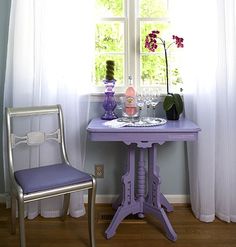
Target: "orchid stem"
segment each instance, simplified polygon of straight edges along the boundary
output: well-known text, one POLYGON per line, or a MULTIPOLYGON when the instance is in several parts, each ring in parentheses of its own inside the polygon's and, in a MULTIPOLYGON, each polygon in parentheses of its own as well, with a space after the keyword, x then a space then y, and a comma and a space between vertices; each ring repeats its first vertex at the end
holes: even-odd
POLYGON ((168 68, 168 64, 167 51, 165 41, 163 41, 163 44, 165 56, 166 71, 166 82, 167 86, 166 84, 167 88, 167 94, 170 94, 169 89, 169 77, 168 68))

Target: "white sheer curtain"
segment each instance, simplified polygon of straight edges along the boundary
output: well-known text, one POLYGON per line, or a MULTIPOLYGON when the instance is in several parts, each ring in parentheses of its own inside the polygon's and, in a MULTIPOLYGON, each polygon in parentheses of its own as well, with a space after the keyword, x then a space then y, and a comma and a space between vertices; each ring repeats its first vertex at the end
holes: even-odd
MULTIPOLYGON (((61 104, 64 112, 66 132, 66 140, 69 158, 73 166, 83 169, 84 164, 86 131, 85 127, 88 119, 89 101, 88 93, 91 80, 94 41, 93 0, 12 0, 10 19, 8 51, 4 98, 5 106, 31 106, 38 105, 61 104)), ((29 218, 33 218, 39 214, 48 217, 59 216, 62 204, 62 198, 46 200, 39 204, 33 203, 30 204, 26 213, 29 218)), ((41 151, 33 149, 26 160, 22 160, 21 156, 18 157, 19 167, 24 163, 25 167, 33 166, 37 166, 41 163, 49 163, 54 159, 55 152, 49 149, 47 151, 47 155, 42 156, 41 151)), ((70 211, 71 216, 77 217, 84 214, 84 210, 82 194, 75 194, 71 196, 70 211)), ((9 191, 8 176, 8 172, 5 164, 5 176, 6 190, 9 191)), ((32 127, 36 127, 40 123, 34 122, 32 127)), ((54 126, 50 121, 49 125, 54 126)))
POLYGON ((236 4, 235 0, 196 0, 192 1, 186 0, 179 0, 173 8, 173 12, 176 26, 181 31, 185 39, 185 55, 186 62, 184 68, 186 84, 184 94, 186 116, 194 121, 203 129, 199 135, 199 140, 195 143, 188 144, 190 185, 191 202, 193 211, 197 218, 203 221, 210 222, 216 217, 228 222, 232 221, 236 222, 236 195, 235 191, 236 187, 236 131, 235 127, 236 119, 236 96, 235 98, 236 88, 236 4))

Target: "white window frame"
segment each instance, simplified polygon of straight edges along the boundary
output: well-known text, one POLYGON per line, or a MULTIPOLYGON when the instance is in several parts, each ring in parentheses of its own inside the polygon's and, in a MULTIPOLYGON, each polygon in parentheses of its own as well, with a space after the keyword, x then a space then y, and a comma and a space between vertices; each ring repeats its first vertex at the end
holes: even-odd
MULTIPOLYGON (((170 22, 170 18, 160 18, 140 17, 138 8, 139 4, 139 0, 124 0, 124 17, 114 17, 100 18, 98 22, 108 22, 119 21, 124 23, 124 79, 123 86, 115 86, 115 92, 119 95, 125 92, 125 90, 128 84, 128 77, 130 74, 133 78, 133 82, 136 89, 138 91, 143 89, 139 83, 141 76, 140 64, 141 62, 140 38, 140 30, 141 22, 170 22)), ((94 86, 92 95, 98 95, 104 92, 104 86, 94 86)), ((169 0, 167 0, 168 7, 169 9, 169 0)), ((112 54, 110 51, 106 54, 112 54)), ((156 86, 148 86, 151 87, 156 88, 156 86)))

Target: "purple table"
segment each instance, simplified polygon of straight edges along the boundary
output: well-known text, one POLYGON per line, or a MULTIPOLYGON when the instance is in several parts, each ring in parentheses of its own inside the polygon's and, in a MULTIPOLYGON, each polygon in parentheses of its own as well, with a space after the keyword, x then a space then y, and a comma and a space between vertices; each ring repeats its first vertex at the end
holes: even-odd
POLYGON ((125 217, 131 214, 137 214, 143 218, 145 213, 151 213, 161 221, 168 238, 173 241, 176 241, 177 236, 166 214, 165 210, 168 212, 174 211, 172 206, 160 191, 160 181, 159 168, 157 165, 157 144, 162 144, 167 141, 196 141, 200 128, 192 122, 186 119, 181 119, 177 121, 169 121, 164 125, 152 127, 133 127, 111 128, 104 125, 105 120, 97 119, 93 119, 88 125, 87 129, 91 141, 120 141, 125 143, 128 148, 128 159, 126 172, 122 177, 122 194, 113 205, 117 210, 108 228, 105 233, 107 239, 108 239, 115 235, 116 230, 118 226, 125 217), (147 195, 145 195, 145 158, 145 150, 148 150, 148 172, 147 176, 148 182, 147 195), (139 157, 136 180, 137 190, 135 190, 135 150, 137 146, 139 149, 139 157))

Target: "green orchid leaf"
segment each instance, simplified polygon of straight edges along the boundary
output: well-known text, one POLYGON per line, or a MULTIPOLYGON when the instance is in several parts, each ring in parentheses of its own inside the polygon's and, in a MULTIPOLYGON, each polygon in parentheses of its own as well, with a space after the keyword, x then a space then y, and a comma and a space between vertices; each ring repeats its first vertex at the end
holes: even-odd
POLYGON ((176 109, 179 115, 180 114, 183 112, 183 102, 181 96, 178 94, 173 94, 173 100, 176 107, 176 109))
POLYGON ((171 108, 174 104, 174 99, 172 95, 167 95, 164 100, 163 105, 164 110, 167 111, 171 109, 171 108))

